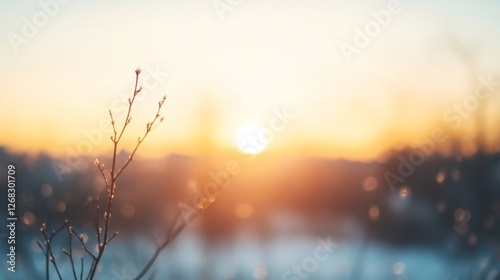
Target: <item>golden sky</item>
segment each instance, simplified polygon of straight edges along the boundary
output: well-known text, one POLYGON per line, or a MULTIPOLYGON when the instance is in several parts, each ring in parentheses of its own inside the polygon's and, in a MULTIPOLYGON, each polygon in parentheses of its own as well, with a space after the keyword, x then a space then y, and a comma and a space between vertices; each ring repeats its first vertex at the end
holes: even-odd
MULTIPOLYGON (((478 84, 478 77, 498 73, 500 39, 498 33, 500 3, 493 1, 456 1, 436 4, 432 1, 286 1, 182 1, 47 1, 5 2, 0 3, 0 31, 4 36, 0 43, 0 74, 2 83, 0 119, 2 124, 0 143, 15 150, 33 152, 44 151, 60 155, 88 140, 87 135, 99 129, 100 122, 107 119, 108 109, 121 110, 132 92, 136 67, 142 67, 144 88, 128 135, 131 143, 140 135, 161 96, 168 95, 164 113, 166 120, 151 136, 142 154, 156 156, 171 152, 193 153, 203 150, 208 137, 217 146, 235 149, 238 130, 250 122, 267 129, 277 112, 285 109, 296 116, 280 132, 275 131, 268 148, 282 151, 299 150, 304 153, 338 157, 366 158, 426 136, 443 120, 443 114, 456 103, 461 104, 478 84), (343 43, 355 46, 356 28, 364 29, 382 11, 392 5, 399 8, 370 41, 347 59, 341 47, 343 43)), ((91 153, 108 150, 111 144, 108 140, 96 140, 91 153)), ((499 97, 493 96, 481 102, 498 105, 499 97)), ((468 126, 464 125, 457 134, 467 134, 468 126)), ((494 111, 488 118, 495 119, 494 111)))

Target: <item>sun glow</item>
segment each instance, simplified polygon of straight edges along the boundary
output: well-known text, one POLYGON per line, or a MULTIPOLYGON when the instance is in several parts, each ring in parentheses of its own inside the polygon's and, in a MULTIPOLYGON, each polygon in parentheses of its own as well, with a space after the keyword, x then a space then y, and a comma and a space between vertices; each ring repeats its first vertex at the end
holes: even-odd
POLYGON ((236 144, 238 148, 242 151, 246 153, 253 154, 257 154, 262 152, 266 147, 268 143, 265 138, 264 140, 261 135, 262 128, 258 125, 253 123, 249 123, 242 126, 238 131, 236 138, 236 144))

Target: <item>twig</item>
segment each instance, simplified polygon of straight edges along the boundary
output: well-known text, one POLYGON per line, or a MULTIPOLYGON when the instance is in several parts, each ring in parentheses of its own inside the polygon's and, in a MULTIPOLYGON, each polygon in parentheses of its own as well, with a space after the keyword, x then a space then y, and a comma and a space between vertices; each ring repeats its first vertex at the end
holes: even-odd
POLYGON ((73 259, 72 248, 72 228, 66 224, 66 228, 68 233, 68 250, 70 251, 65 251, 67 250, 63 249, 63 253, 65 253, 68 257, 70 261, 71 266, 74 277, 75 280, 78 280, 76 273, 75 267, 73 259))
POLYGON ((82 256, 81 261, 81 265, 80 276, 80 280, 83 280, 84 262, 84 258, 82 256))
POLYGON ((98 241, 98 253, 93 260, 93 265, 89 271, 89 279, 93 279, 100 261, 109 242, 117 236, 118 232, 109 237, 109 233, 113 201, 115 195, 116 183, 119 177, 132 160, 137 150, 152 129, 157 120, 164 121, 160 114, 160 111, 166 99, 165 95, 158 103, 158 109, 155 116, 152 121, 146 124, 146 130, 143 136, 138 138, 138 142, 130 155, 120 169, 117 169, 117 159, 118 145, 123 136, 126 129, 131 121, 131 114, 133 105, 137 95, 142 91, 142 87, 138 87, 139 76, 142 70, 137 69, 133 96, 129 100, 129 107, 121 130, 117 130, 116 122, 111 111, 109 113, 113 130, 113 135, 111 139, 113 143, 113 153, 111 169, 109 169, 110 178, 109 181, 104 171, 104 165, 99 164, 97 159, 95 163, 99 170, 105 182, 108 191, 107 208, 104 214, 104 227, 103 238, 101 242, 101 230, 99 222, 96 218, 95 223, 98 241))
POLYGON ((73 227, 72 233, 76 235, 78 240, 79 240, 82 246, 89 255, 90 255, 95 261, 96 257, 90 250, 86 244, 83 237, 83 234, 78 234, 78 232, 73 227))
POLYGON ((138 138, 138 141, 134 149, 131 154, 120 169, 117 172, 115 180, 119 177, 119 176, 133 159, 134 156, 137 150, 141 143, 142 143, 149 133, 153 128, 153 126, 160 117, 160 122, 162 122, 164 118, 161 118, 160 111, 166 99, 166 95, 159 101, 158 106, 158 108, 154 118, 153 121, 146 124, 146 130, 143 136, 138 138))
POLYGON ((46 267, 46 279, 48 280, 50 279, 49 272, 49 261, 52 263, 58 275, 60 280, 62 280, 62 278, 57 265, 54 254, 53 253, 51 243, 53 239, 65 226, 68 222, 66 219, 65 223, 51 233, 50 236, 47 234, 46 225, 45 223, 42 224, 41 231, 45 238, 45 243, 46 267))
MULTIPOLYGON (((133 159, 137 150, 148 134, 162 122, 163 118, 160 114, 161 109, 166 99, 165 95, 158 103, 158 108, 152 121, 146 124, 146 130, 135 146, 129 157, 120 168, 117 167, 118 151, 119 143, 132 119, 131 114, 134 102, 138 94, 142 91, 142 87, 139 87, 139 78, 141 71, 140 69, 135 69, 135 83, 133 95, 128 101, 129 103, 128 110, 121 129, 118 129, 115 118, 111 110, 109 110, 109 114, 114 134, 110 137, 113 144, 112 166, 108 169, 96 159, 94 163, 97 167, 102 177, 107 190, 107 201, 106 208, 104 212, 104 223, 102 229, 100 217, 101 213, 99 204, 96 208, 96 215, 94 219, 94 224, 97 243, 97 254, 93 253, 84 241, 83 235, 78 233, 67 221, 49 235, 46 231, 46 223, 43 224, 41 230, 45 238, 45 247, 38 240, 37 243, 46 258, 46 280, 50 280, 49 269, 49 261, 52 263, 60 279, 62 280, 52 249, 51 244, 52 239, 66 226, 68 237, 69 252, 63 249, 63 253, 67 255, 70 261, 74 279, 78 280, 76 269, 74 262, 72 239, 74 233, 83 248, 92 260, 86 279, 93 280, 99 264, 105 251, 106 247, 118 234, 118 231, 111 235, 110 230, 112 207, 116 189, 116 183, 119 177, 128 166, 133 159), (105 174, 109 171, 109 177, 105 174)), ((81 214, 89 207, 100 200, 100 193, 95 200, 88 202, 79 214, 81 214)), ((83 280, 85 257, 81 258, 80 280, 83 280)), ((78 214, 73 215, 75 218, 78 214)))
POLYGON ((182 221, 178 227, 176 227, 178 223, 178 218, 182 215, 178 208, 176 215, 170 228, 167 232, 165 236, 166 237, 164 241, 161 245, 156 248, 153 254, 140 272, 133 280, 140 280, 148 271, 152 266, 160 254, 168 244, 178 236, 182 231, 197 215, 192 216, 188 221, 182 221))

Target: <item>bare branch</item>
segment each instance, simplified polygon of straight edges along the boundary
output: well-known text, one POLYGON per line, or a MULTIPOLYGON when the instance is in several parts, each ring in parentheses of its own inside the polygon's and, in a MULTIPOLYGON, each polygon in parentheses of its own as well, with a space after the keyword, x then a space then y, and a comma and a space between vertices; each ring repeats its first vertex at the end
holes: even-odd
POLYGON ((82 246, 89 255, 90 255, 95 261, 96 257, 90 250, 84 241, 83 235, 82 234, 78 234, 78 233, 73 227, 72 233, 76 235, 77 238, 80 242, 82 246))
POLYGON ((67 251, 63 249, 63 253, 65 253, 68 257, 69 258, 73 274, 75 280, 78 280, 76 273, 76 271, 73 259, 72 248, 72 227, 67 224, 66 223, 66 227, 68 235, 68 250, 70 251, 67 251))

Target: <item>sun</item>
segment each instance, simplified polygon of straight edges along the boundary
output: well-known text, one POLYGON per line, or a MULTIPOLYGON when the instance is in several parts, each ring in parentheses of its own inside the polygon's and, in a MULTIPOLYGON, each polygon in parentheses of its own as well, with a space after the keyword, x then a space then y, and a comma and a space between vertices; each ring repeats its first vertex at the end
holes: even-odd
POLYGON ((262 138, 261 133, 264 130, 258 125, 253 123, 249 123, 244 125, 238 130, 235 141, 238 148, 242 151, 246 153, 252 154, 256 154, 261 153, 265 149, 268 144, 266 140, 262 138))

